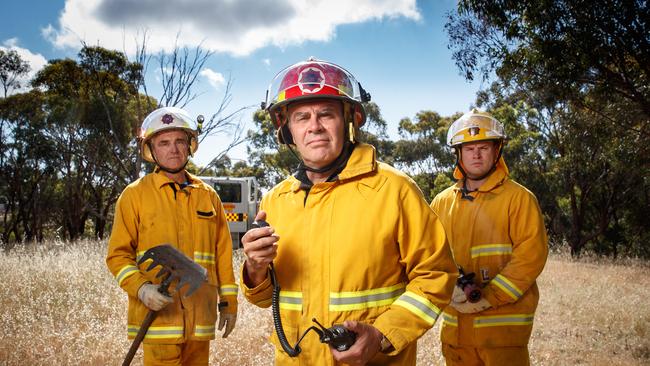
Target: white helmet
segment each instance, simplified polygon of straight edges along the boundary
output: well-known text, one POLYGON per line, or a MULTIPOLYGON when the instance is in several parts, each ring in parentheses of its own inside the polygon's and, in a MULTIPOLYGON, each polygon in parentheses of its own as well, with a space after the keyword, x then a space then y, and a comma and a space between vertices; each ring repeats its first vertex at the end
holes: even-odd
POLYGON ((149 142, 154 135, 162 131, 176 129, 180 129, 186 131, 189 136, 189 140, 190 156, 198 149, 198 131, 197 122, 190 117, 189 113, 182 109, 175 107, 162 107, 151 112, 144 120, 142 124, 140 133, 141 143, 141 154, 144 159, 150 162, 155 162, 151 152, 149 142))

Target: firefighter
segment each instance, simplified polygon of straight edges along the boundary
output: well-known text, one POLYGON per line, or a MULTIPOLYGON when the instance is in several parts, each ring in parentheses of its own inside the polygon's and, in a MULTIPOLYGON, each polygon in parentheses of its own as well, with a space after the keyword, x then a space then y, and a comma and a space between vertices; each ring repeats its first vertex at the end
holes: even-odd
POLYGON ((350 73, 336 64, 312 59, 288 67, 277 75, 268 90, 265 106, 277 128, 279 141, 298 151, 301 160, 296 173, 278 184, 264 196, 256 220, 265 219, 271 226, 249 230, 242 239, 246 258, 243 265, 240 285, 247 299, 256 306, 267 307, 271 304, 272 287, 268 267, 273 262, 281 290, 279 302, 280 318, 290 346, 294 345, 315 318, 327 327, 340 323, 358 335, 350 350, 340 352, 321 343, 315 334, 307 334, 300 345, 302 352, 293 360, 282 347, 276 332, 271 335, 277 365, 310 365, 357 364, 414 365, 416 358, 416 340, 434 324, 442 308, 448 304, 457 275, 443 228, 414 182, 403 173, 377 160, 374 147, 358 141, 358 128, 364 124, 366 117, 363 105, 370 97, 350 73))
POLYGON ((453 174, 457 182, 436 196, 430 204, 445 227, 457 265, 467 274, 474 273, 475 284, 481 290, 482 298, 472 303, 459 287, 455 287, 451 304, 444 310, 441 336, 443 354, 448 365, 529 365, 529 355, 527 346, 533 325, 533 320, 539 296, 536 280, 544 268, 548 251, 548 241, 539 205, 533 193, 511 179, 502 154, 507 139, 502 124, 489 114, 474 109, 453 122, 448 131, 447 143, 456 154, 456 166, 453 174))
POLYGON ((144 159, 156 164, 154 171, 137 180, 126 187, 117 201, 114 222, 106 262, 119 285, 128 295, 128 336, 133 339, 149 309, 159 312, 146 334, 143 343, 145 365, 179 364, 208 365, 210 339, 215 339, 215 324, 219 313, 219 330, 225 329, 221 337, 227 337, 235 326, 237 314, 237 289, 232 268, 232 246, 227 223, 221 202, 214 189, 185 170, 189 158, 198 148, 198 130, 196 122, 182 109, 170 107, 155 109, 145 118, 141 130, 141 154, 144 159), (148 261, 138 268, 136 262, 149 247, 169 243, 207 269, 208 281, 189 297, 183 298, 177 292, 168 298, 157 291, 160 281, 152 272, 146 272, 148 261))

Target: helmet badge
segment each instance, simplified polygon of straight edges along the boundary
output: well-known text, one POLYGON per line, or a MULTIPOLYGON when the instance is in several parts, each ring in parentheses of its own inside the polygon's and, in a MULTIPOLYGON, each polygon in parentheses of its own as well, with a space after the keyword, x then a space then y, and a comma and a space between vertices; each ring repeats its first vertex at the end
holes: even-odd
POLYGON ((478 127, 473 127, 469 128, 469 132, 468 130, 470 136, 475 136, 479 135, 480 131, 480 128, 478 127))
POLYGON ((322 71, 315 67, 308 67, 301 71, 298 77, 298 85, 300 89, 303 93, 315 93, 319 91, 324 87, 325 83, 325 77, 322 71))
POLYGON ((173 121, 174 120, 171 114, 164 114, 162 118, 162 123, 165 124, 171 124, 173 121))

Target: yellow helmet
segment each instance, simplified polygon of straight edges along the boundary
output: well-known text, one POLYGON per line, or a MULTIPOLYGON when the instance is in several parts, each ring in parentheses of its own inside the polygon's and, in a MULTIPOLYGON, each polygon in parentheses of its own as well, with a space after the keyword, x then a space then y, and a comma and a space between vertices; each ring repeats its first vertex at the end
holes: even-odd
POLYGON ((447 135, 447 144, 451 147, 455 147, 461 144, 471 142, 487 140, 504 140, 507 138, 505 134, 503 126, 498 120, 488 113, 475 109, 465 114, 455 121, 450 125, 447 135))
POLYGON ((197 122, 190 117, 189 113, 182 109, 175 107, 162 107, 151 112, 143 121, 140 132, 141 144, 141 153, 143 158, 150 162, 155 162, 150 150, 149 142, 154 135, 165 130, 180 129, 186 131, 189 136, 189 140, 190 156, 198 149, 198 131, 197 122))

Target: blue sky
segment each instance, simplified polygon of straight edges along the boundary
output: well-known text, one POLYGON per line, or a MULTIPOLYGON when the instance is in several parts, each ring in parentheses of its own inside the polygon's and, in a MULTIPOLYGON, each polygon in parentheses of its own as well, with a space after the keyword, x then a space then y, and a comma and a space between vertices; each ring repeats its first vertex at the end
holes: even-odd
MULTIPOLYGON (((3 2, 3 25, 0 29, 0 49, 15 48, 37 71, 47 60, 66 57, 75 58, 82 42, 130 52, 143 28, 149 36, 148 49, 152 53, 171 48, 177 36, 179 45, 193 47, 200 43, 215 53, 207 63, 194 92, 202 94, 186 108, 192 115, 212 113, 223 96, 223 80, 230 76, 233 80, 230 110, 249 105, 259 105, 273 76, 284 67, 312 56, 339 64, 349 70, 371 94, 389 125, 389 135, 396 140, 399 119, 412 117, 421 110, 433 110, 445 116, 468 110, 474 102, 476 93, 482 86, 479 82, 469 83, 461 77, 451 58, 444 27, 447 12, 455 8, 456 2, 451 0, 429 1, 401 0, 259 0, 24 0, 3 2)), ((224 135, 204 141, 194 159, 197 164, 205 164, 229 142, 230 136, 224 135)), ((159 86, 153 74, 148 79, 148 87, 153 97, 158 95, 159 86)), ((229 153, 235 159, 246 159, 246 151, 244 145, 229 153)), ((252 108, 239 116, 247 128, 251 126, 252 108)), ((155 73, 156 63, 149 65, 150 72, 155 73)))

